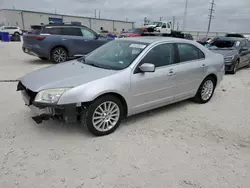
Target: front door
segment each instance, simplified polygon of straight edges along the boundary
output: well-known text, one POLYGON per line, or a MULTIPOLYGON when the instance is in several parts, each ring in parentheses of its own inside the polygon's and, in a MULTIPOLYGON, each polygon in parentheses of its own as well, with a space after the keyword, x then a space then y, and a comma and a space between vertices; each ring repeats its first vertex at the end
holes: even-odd
POLYGON ((249 62, 249 49, 247 50, 243 50, 244 48, 247 49, 248 47, 246 41, 247 40, 242 40, 240 44, 240 63, 239 67, 243 67, 247 65, 249 62))
POLYGON ((136 113, 148 110, 174 101, 175 90, 176 84, 175 76, 176 67, 175 62, 176 64, 176 56, 175 52, 174 45, 167 43, 163 43, 165 44, 160 44, 152 48, 144 57, 140 62, 137 67, 131 75, 131 79, 132 105, 133 103, 132 109, 132 113, 136 113), (154 72, 148 72, 144 73, 140 72, 139 67, 144 63, 149 63, 154 64, 156 68, 154 72))
POLYGON ((195 95, 202 81, 207 70, 207 65, 208 65, 207 61, 203 52, 193 45, 191 44, 184 43, 180 43, 176 45, 179 53, 179 61, 176 77, 177 86, 176 91, 176 99, 177 101, 192 97, 195 95))

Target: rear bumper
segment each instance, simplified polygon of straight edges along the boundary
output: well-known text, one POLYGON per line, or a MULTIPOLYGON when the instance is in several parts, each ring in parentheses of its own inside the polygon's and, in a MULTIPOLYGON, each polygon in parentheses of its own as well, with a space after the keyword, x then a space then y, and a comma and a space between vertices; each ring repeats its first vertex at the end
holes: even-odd
POLYGON ((22 49, 24 53, 34 56, 39 57, 45 57, 49 59, 49 55, 44 51, 44 49, 37 47, 30 47, 22 46, 22 49))

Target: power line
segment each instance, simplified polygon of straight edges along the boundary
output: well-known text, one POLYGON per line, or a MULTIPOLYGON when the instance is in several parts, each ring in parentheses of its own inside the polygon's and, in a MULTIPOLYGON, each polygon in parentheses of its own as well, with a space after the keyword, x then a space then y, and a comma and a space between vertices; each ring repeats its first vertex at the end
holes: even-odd
POLYGON ((209 20, 207 32, 207 37, 210 30, 211 25, 211 21, 213 17, 213 13, 215 12, 214 7, 215 5, 214 1, 216 0, 212 0, 211 7, 209 10, 209 20))

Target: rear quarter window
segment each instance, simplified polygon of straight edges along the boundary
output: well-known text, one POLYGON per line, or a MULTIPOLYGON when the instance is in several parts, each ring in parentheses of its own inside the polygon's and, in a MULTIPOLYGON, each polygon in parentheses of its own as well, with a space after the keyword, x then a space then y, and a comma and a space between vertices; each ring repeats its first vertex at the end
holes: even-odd
POLYGON ((44 34, 58 35, 62 35, 62 31, 60 27, 45 27, 42 31, 41 33, 44 34))

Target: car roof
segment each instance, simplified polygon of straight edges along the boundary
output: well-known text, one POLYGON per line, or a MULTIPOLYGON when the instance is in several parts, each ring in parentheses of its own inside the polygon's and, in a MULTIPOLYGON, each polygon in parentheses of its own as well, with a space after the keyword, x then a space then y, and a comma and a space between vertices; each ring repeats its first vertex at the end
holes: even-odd
POLYGON ((167 37, 150 36, 144 36, 140 37, 134 37, 122 38, 118 40, 123 40, 132 41, 144 43, 150 43, 150 44, 158 42, 187 42, 187 40, 190 44, 190 40, 182 39, 181 38, 167 37))

